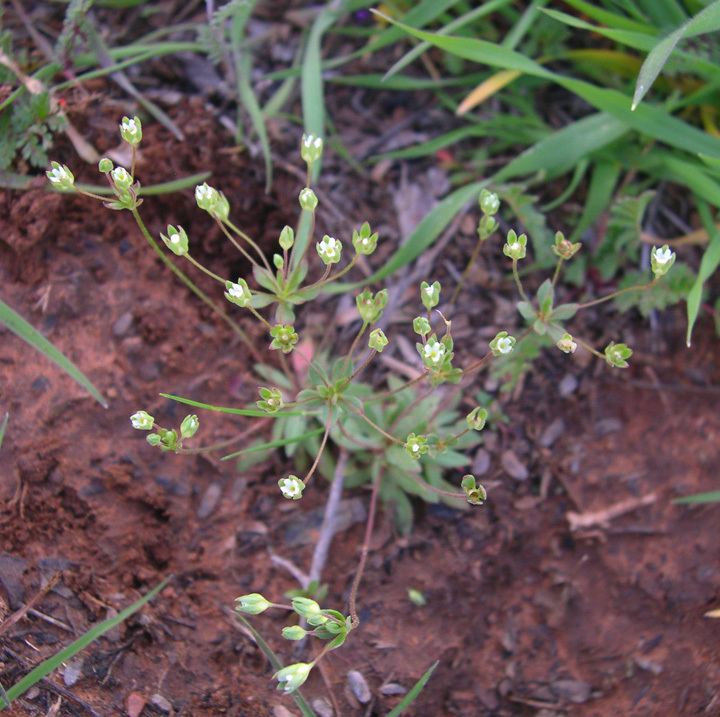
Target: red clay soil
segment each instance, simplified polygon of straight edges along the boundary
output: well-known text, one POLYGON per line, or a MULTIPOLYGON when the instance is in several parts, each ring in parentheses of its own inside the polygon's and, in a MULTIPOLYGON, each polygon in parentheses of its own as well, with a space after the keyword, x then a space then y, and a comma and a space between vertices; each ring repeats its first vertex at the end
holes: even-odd
MULTIPOLYGON (((0 618, 19 609, 59 570, 62 580, 28 614, 0 635, 0 681, 6 688, 95 623, 123 608, 171 573, 174 581, 152 604, 85 650, 75 683, 56 672, 50 679, 64 693, 59 712, 48 712, 58 697, 45 683, 6 710, 11 715, 88 715, 161 714, 250 716, 299 714, 292 700, 275 693, 266 660, 228 613, 236 596, 255 590, 278 599, 295 584, 270 561, 270 550, 306 567, 313 547, 297 533, 315 535, 311 511, 323 508, 325 485, 300 503, 284 503, 277 493, 276 477, 287 468, 279 457, 242 475, 232 465, 197 456, 160 455, 129 427, 128 415, 144 407, 165 424, 178 423, 185 411, 158 396, 160 390, 189 395, 214 403, 239 405, 255 392, 250 360, 241 344, 161 266, 134 229, 131 216, 38 190, 6 194, 1 203, 0 272, 3 299, 22 312, 85 371, 111 402, 105 411, 64 375, 8 332, 0 332, 0 411, 10 410, 10 425, 0 456, 0 618)), ((720 623, 702 615, 719 605, 718 506, 683 507, 671 502, 680 495, 717 488, 720 447, 717 342, 703 335, 689 353, 674 329, 667 341, 674 349, 650 366, 649 337, 636 328, 637 359, 628 372, 594 371, 567 360, 578 388, 561 398, 556 363, 542 364, 526 383, 518 404, 507 408, 512 420, 487 447, 491 460, 490 500, 485 507, 460 514, 447 508, 421 506, 412 536, 399 538, 381 515, 360 596, 362 625, 345 646, 326 659, 327 677, 344 715, 385 715, 401 699, 386 684, 409 687, 435 659, 441 663, 411 712, 414 716, 576 715, 580 717, 720 714, 720 623), (347 671, 360 670, 373 692, 370 704, 360 705, 347 686, 347 671), (529 470, 519 481, 499 470, 507 449, 529 470), (596 517, 598 522, 571 532, 568 513, 596 517), (406 597, 410 587, 423 591, 428 605, 417 608, 406 597)), ((152 183, 214 165, 243 225, 268 242, 294 213, 295 179, 285 178, 268 198, 242 157, 211 161, 220 141, 203 155, 201 111, 192 110, 190 150, 170 151, 163 167, 151 130, 141 175, 152 183)), ((226 267, 231 258, 187 197, 148 200, 145 213, 155 232, 171 218, 202 239, 203 258, 214 268, 226 267)), ((343 606, 357 561, 364 526, 357 524, 336 537, 324 575, 331 589, 326 604, 343 606)), ((243 430, 243 421, 203 413, 201 434, 204 444, 243 430)), ((283 622, 267 614, 253 622, 286 659, 289 643, 276 639, 283 622)), ((328 697, 327 686, 314 674, 304 691, 310 699, 328 697)))

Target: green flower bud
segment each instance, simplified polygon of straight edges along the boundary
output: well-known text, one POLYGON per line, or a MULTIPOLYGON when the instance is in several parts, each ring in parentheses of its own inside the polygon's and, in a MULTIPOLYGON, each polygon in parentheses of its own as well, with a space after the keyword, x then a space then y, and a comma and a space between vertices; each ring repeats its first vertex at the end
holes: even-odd
POLYGON ((498 227, 498 223, 494 217, 486 215, 484 215, 480 220, 478 224, 478 235, 481 241, 484 241, 490 237, 498 227))
POLYGON ((278 482, 283 497, 290 500, 300 500, 305 486, 304 482, 295 475, 291 475, 287 478, 280 479, 278 482))
POLYGON ((415 605, 419 607, 425 606, 427 602, 426 598, 422 592, 414 588, 408 588, 407 592, 409 600, 415 605))
POLYGON ((226 288, 227 290, 224 295, 227 300, 243 308, 247 308, 250 304, 252 299, 252 294, 246 281, 242 278, 238 278, 237 282, 226 281, 226 288))
POLYGON ((370 332, 368 344, 369 348, 381 353, 386 346, 388 345, 389 341, 381 329, 377 328, 370 332))
POLYGON ((676 254, 670 250, 669 246, 666 245, 661 248, 653 247, 651 254, 651 268, 655 278, 659 278, 665 275, 670 270, 676 259, 676 254))
POLYGON ((495 215, 499 209, 500 203, 498 195, 489 191, 486 189, 482 189, 479 198, 479 205, 483 214, 490 216, 495 215))
POLYGON ((481 484, 477 484, 474 476, 469 474, 464 476, 461 482, 461 486, 466 495, 467 502, 474 505, 481 505, 487 500, 487 494, 485 489, 481 484))
POLYGON ((53 161, 51 164, 51 169, 46 172, 46 175, 51 184, 57 188, 66 190, 74 188, 75 180, 74 176, 66 165, 61 165, 57 162, 53 161))
POLYGON ((423 304, 428 311, 438 305, 441 287, 440 281, 435 281, 431 286, 424 280, 421 284, 420 289, 421 300, 423 304))
POLYGON ((296 597, 292 599, 291 604, 294 611, 299 615, 307 620, 321 615, 321 607, 317 602, 309 598, 303 597, 296 597))
POLYGON ((431 326, 427 318, 421 316, 417 317, 413 320, 413 330, 422 337, 426 336, 432 331, 431 326))
POLYGON ((166 246, 175 254, 182 257, 188 253, 189 241, 185 230, 179 225, 176 229, 173 225, 168 225, 167 230, 167 236, 161 234, 161 237, 166 246))
POLYGON ((410 433, 406 439, 405 448, 406 452, 413 458, 419 460, 421 456, 425 455, 428 451, 428 441, 426 436, 410 433))
POLYGON ((281 392, 279 388, 272 388, 260 387, 259 390, 260 400, 255 403, 259 409, 271 414, 275 413, 283 407, 283 400, 281 392))
POLYGON ((294 641, 302 640, 308 633, 305 629, 298 625, 292 626, 287 626, 283 628, 281 633, 283 638, 294 641))
POLYGON ((154 418, 144 410, 142 410, 137 412, 130 417, 132 427, 138 430, 151 430, 154 426, 154 418))
POLYGON ((516 261, 523 259, 526 255, 527 236, 524 234, 517 236, 514 230, 510 229, 507 235, 506 243, 503 247, 503 253, 510 258, 516 261))
POLYGON ((174 430, 161 430, 159 431, 161 438, 161 450, 166 451, 175 451, 177 448, 177 432, 174 430))
POLYGON ((425 366, 429 368, 437 368, 443 364, 447 349, 444 343, 440 341, 433 335, 424 345, 420 344, 417 345, 422 360, 425 366))
POLYGON ((582 247, 581 242, 573 243, 565 238, 562 232, 559 231, 555 233, 554 243, 552 250, 555 255, 565 260, 570 260, 582 247))
POLYGON ((161 437, 157 434, 153 433, 146 436, 147 443, 151 446, 155 447, 161 444, 161 437))
POLYGON ((388 301, 388 293, 387 289, 380 290, 375 295, 368 289, 366 289, 356 296, 356 305, 361 318, 366 324, 373 324, 379 320, 388 301))
POLYGON ((276 269, 281 270, 282 270, 284 266, 284 262, 283 257, 279 254, 275 253, 274 255, 273 253, 273 263, 276 269))
POLYGON ((99 160, 98 169, 101 173, 106 174, 112 171, 114 167, 112 160, 106 157, 99 160))
POLYGON ((246 614, 255 615, 259 614, 271 607, 271 603, 260 594, 256 593, 244 595, 235 599, 235 610, 246 614))
POLYGON ((122 166, 117 166, 111 171, 110 175, 115 186, 120 190, 127 190, 132 185, 133 179, 132 175, 122 166))
POLYGON ((230 208, 228 200, 223 193, 205 183, 201 185, 197 185, 195 189, 195 197, 198 207, 208 212, 214 218, 221 221, 225 221, 228 219, 230 208))
POLYGON ((480 431, 485 427, 489 413, 487 410, 481 407, 475 407, 466 417, 466 422, 469 428, 473 430, 480 431))
POLYGON ((300 687, 306 680, 314 664, 315 663, 295 663, 284 668, 275 673, 274 678, 278 680, 278 689, 283 691, 286 694, 290 694, 300 687))
POLYGON ((505 331, 500 331, 490 343, 489 346, 493 356, 497 357, 508 354, 512 351, 516 343, 516 339, 505 331))
POLYGON ((628 359, 632 356, 633 352, 627 345, 622 343, 618 344, 611 342, 604 350, 606 361, 610 366, 621 368, 625 368, 629 366, 627 359, 628 359))
POLYGON ((294 243, 294 231, 291 227, 286 225, 282 230, 280 234, 279 241, 280 246, 283 250, 287 251, 291 249, 294 243))
POLYGON ((182 439, 191 438, 196 434, 199 427, 199 420, 197 416, 193 414, 185 417, 181 424, 180 431, 182 439))
POLYGON ((139 145, 142 139, 142 127, 140 119, 136 116, 131 119, 127 117, 123 117, 120 125, 119 126, 122 139, 129 144, 133 146, 139 145))
POLYGON ((299 195, 299 202, 302 209, 313 212, 316 209, 318 202, 317 196, 315 194, 310 188, 307 187, 302 189, 299 195))
POLYGON ((577 348, 577 344, 569 333, 564 333, 560 339, 556 343, 557 348, 563 352, 567 354, 574 353, 577 348))
POLYGON ((323 139, 312 134, 303 134, 301 142, 301 158, 310 166, 315 162, 319 160, 322 155, 323 147, 323 139))
POLYGON ((286 354, 291 352, 297 343, 299 338, 292 325, 277 324, 270 329, 270 334, 273 339, 270 345, 270 349, 275 350, 280 350, 286 354))
POLYGON ((365 221, 359 231, 353 231, 352 238, 352 244, 357 254, 370 255, 376 250, 378 239, 378 232, 372 233, 369 223, 365 221))
POLYGON ((318 255, 326 266, 337 263, 340 261, 342 252, 342 246, 341 242, 330 236, 324 235, 321 241, 316 244, 316 248, 318 255))

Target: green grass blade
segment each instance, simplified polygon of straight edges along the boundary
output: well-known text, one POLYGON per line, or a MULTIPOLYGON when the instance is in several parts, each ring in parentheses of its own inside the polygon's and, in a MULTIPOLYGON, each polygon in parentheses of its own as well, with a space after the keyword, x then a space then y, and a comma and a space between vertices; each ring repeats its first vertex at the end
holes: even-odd
POLYGON ((681 39, 720 30, 720 0, 715 0, 710 4, 667 36, 658 42, 645 59, 638 75, 632 105, 633 110, 637 107, 660 73, 678 43, 681 39))
MULTIPOLYGON (((325 5, 315 19, 309 33, 304 56, 301 67, 301 98, 305 132, 325 138, 325 108, 322 69, 322 59, 321 46, 323 35, 341 15, 344 3, 334 0, 325 5)), ((311 179, 316 180, 319 175, 321 162, 316 162, 313 166, 311 179)))
POLYGON ((403 714, 408 707, 416 700, 426 685, 435 670, 439 664, 439 661, 435 661, 397 706, 387 714, 387 717, 398 717, 403 714))
POLYGON ((8 305, 0 299, 0 322, 4 324, 16 335, 45 356, 53 362, 72 378, 90 394, 104 408, 108 408, 108 403, 92 383, 75 364, 71 361, 38 331, 8 305))
MULTIPOLYGON (((510 4, 514 0, 492 0, 452 21, 438 30, 438 34, 449 34, 454 31, 460 29, 470 23, 510 4)), ((389 69, 385 75, 385 79, 389 79, 420 56, 430 48, 431 44, 427 42, 422 42, 408 52, 389 69)))
POLYGON ((285 446, 300 442, 308 438, 324 433, 324 428, 321 427, 291 438, 285 439, 280 439, 273 441, 253 445, 247 448, 243 449, 222 457, 221 461, 229 460, 247 454, 285 446))
POLYGON ((2 446, 7 427, 9 419, 9 412, 6 412, 4 417, 0 425, 0 449, 2 446))
POLYGON ((596 163, 591 177, 583 212, 570 238, 574 242, 579 240, 585 232, 606 209, 609 205, 621 172, 621 167, 619 163, 602 160, 596 163))
MULTIPOLYGON (((193 187, 203 182, 211 176, 211 172, 202 172, 196 174, 170 181, 141 187, 139 192, 139 196, 157 196, 176 192, 193 187)), ((105 196, 111 196, 113 193, 109 186, 96 185, 78 184, 77 186, 81 189, 105 196)))
POLYGON ((23 694, 34 685, 46 677, 61 665, 104 634, 121 623, 155 597, 167 584, 171 577, 168 577, 143 597, 113 617, 107 619, 90 629, 74 642, 40 664, 7 691, 7 698, 11 702, 23 694))
POLYGON ((554 199, 539 208, 543 212, 548 212, 565 203, 575 192, 586 173, 589 163, 588 158, 582 158, 577 164, 572 177, 566 188, 554 199))
POLYGON ((326 293, 338 293, 350 290, 366 284, 375 282, 387 277, 416 259, 421 254, 433 243, 465 204, 478 196, 481 189, 486 185, 488 181, 482 181, 465 186, 455 191, 446 197, 426 215, 411 235, 383 266, 371 276, 363 281, 350 284, 332 284, 326 289, 326 293))
POLYGON ((188 398, 166 393, 159 393, 162 397, 187 405, 205 410, 235 415, 254 417, 274 418, 284 416, 303 415, 302 411, 287 411, 270 414, 264 411, 251 409, 245 409, 217 406, 196 401, 188 398))
POLYGON ((720 491, 710 491, 686 496, 673 500, 673 504, 699 504, 716 502, 720 502, 720 491))
MULTIPOLYGON (((248 620, 241 614, 235 612, 235 617, 249 630, 258 646, 270 663, 274 670, 278 671, 284 667, 272 649, 248 620)), ((298 689, 292 695, 292 696, 301 712, 304 717, 317 717, 315 713, 303 697, 298 689)))
POLYGON ((548 174, 566 171, 574 166, 584 157, 616 140, 628 131, 627 126, 619 120, 605 113, 597 113, 577 121, 551 134, 526 150, 497 173, 494 178, 495 181, 503 181, 517 176, 531 174, 544 169, 548 174))
POLYGON ((456 129, 419 144, 414 144, 409 147, 384 153, 372 157, 372 161, 379 161, 383 159, 409 159, 423 157, 430 155, 445 147, 454 145, 468 137, 486 137, 489 133, 488 129, 481 126, 472 125, 456 129))
POLYGON ((704 284, 715 271, 720 263, 720 232, 716 227, 707 204, 698 198, 697 207, 702 223, 709 236, 709 243, 703 255, 696 280, 687 297, 687 319, 688 323, 686 339, 687 346, 691 347, 692 332, 698 315, 701 302, 704 284))
MULTIPOLYGON (((245 28, 257 1, 252 0, 236 6, 232 19, 231 44, 236 76, 238 96, 248 114, 253 127, 260 143, 265 165, 266 182, 264 191, 269 192, 272 182, 272 175, 273 169, 269 139, 264 116, 257 98, 251 84, 252 64, 252 57, 250 51, 243 46, 242 39, 245 34, 245 28)), ((236 142, 240 143, 242 136, 241 124, 239 116, 237 122, 236 142)))
POLYGON ((503 69, 517 70, 522 73, 554 82, 577 95, 600 111, 606 112, 635 130, 684 151, 720 158, 720 140, 672 116, 659 107, 648 105, 642 105, 632 112, 628 96, 616 90, 598 87, 588 82, 569 77, 552 71, 519 53, 489 42, 470 38, 448 37, 416 30, 386 17, 388 21, 400 26, 407 32, 461 58, 503 69))
POLYGON ((613 13, 598 7, 597 3, 591 3, 584 0, 565 0, 566 4, 585 15, 612 28, 628 30, 644 33, 655 34, 656 30, 651 24, 636 21, 619 14, 613 13))

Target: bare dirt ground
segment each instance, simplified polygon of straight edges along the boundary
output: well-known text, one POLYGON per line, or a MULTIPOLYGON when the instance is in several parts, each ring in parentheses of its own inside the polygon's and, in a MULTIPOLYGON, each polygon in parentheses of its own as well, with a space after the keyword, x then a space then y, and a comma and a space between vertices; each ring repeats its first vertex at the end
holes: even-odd
MULTIPOLYGON (((26 695, 8 715, 46 715, 60 692, 62 715, 168 714, 252 716, 297 714, 293 702, 274 693, 267 662, 228 613, 236 596, 253 590, 276 596, 295 585, 287 573, 270 563, 271 550, 301 565, 308 564, 325 490, 314 491, 302 505, 281 503, 275 486, 283 458, 244 473, 206 457, 159 455, 131 430, 127 417, 141 406, 170 423, 184 416, 182 408, 157 396, 162 391, 191 395, 213 403, 239 405, 254 393, 250 359, 225 328, 165 271, 137 234, 129 216, 37 190, 22 194, 6 192, 1 201, 0 272, 4 299, 21 311, 84 370, 111 401, 108 411, 89 400, 77 386, 8 332, 0 332, 0 405, 10 411, 10 426, 0 456, 0 617, 19 609, 58 571, 62 578, 28 616, 0 635, 0 682, 6 687, 93 624, 127 605, 171 573, 174 581, 152 604, 84 652, 82 661, 26 695)), ((400 700, 387 683, 409 687, 436 658, 441 664, 411 714, 421 716, 576 715, 580 717, 720 714, 720 625, 702 615, 718 605, 717 508, 673 506, 675 497, 716 487, 719 463, 718 342, 701 332, 691 353, 682 343, 682 317, 672 311, 660 344, 639 320, 622 319, 638 349, 632 369, 621 373, 556 357, 541 361, 507 411, 511 419, 482 448, 491 490, 487 506, 462 515, 446 507, 418 507, 417 527, 409 538, 397 537, 387 519, 380 518, 360 596, 363 625, 327 662, 327 679, 344 715, 383 715, 400 700), (350 669, 361 671, 373 692, 370 704, 361 706, 346 686, 350 669), (424 591, 428 605, 417 608, 406 598, 409 586, 424 591), (572 519, 586 524, 571 531, 572 519)), ((222 137, 203 145, 212 126, 201 106, 189 104, 175 110, 191 139, 182 150, 161 130, 149 130, 139 174, 148 183, 211 168, 214 182, 228 194, 241 224, 268 243, 294 215, 297 178, 282 172, 269 197, 246 157, 221 154, 222 137)), ((146 217, 156 234, 171 218, 199 238, 209 267, 243 268, 196 211, 189 190, 184 198, 148 199, 146 217)), ((330 602, 343 605, 357 561, 364 526, 358 523, 336 537, 325 573, 330 602)), ((209 441, 242 431, 245 424, 203 413, 203 433, 209 441)), ((254 623, 284 655, 278 621, 263 615, 254 623)), ((458 312, 474 316, 490 299, 473 289, 458 312)), ((327 686, 315 675, 304 689, 309 698, 328 698, 327 686)), ((394 225, 393 207, 377 200, 374 219, 394 225)), ((114 137, 114 116, 94 130, 98 136, 114 137)), ((467 257, 473 240, 465 235, 456 251, 467 257)), ((376 181, 378 196, 389 189, 376 181)))

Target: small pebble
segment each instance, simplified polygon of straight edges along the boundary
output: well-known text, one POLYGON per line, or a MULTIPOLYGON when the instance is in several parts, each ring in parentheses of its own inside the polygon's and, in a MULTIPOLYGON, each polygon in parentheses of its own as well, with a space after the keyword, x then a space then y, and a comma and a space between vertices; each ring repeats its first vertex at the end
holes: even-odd
POLYGON ((219 483, 211 483, 204 493, 197 511, 198 518, 202 520, 210 516, 215 509, 221 495, 221 487, 219 483))
POLYGON ((130 311, 124 313, 113 323, 112 332, 115 337, 119 338, 125 335, 130 328, 133 322, 133 315, 130 311))
POLYGON ((315 711, 319 717, 334 717, 334 712, 331 705, 323 698, 317 698, 312 701, 312 707, 315 711))
POLYGON ((63 680, 65 685, 69 687, 78 682, 82 675, 82 669, 84 660, 81 656, 68 661, 65 665, 63 673, 63 680))
POLYGON ((561 436, 565 429, 565 423, 562 418, 558 418, 548 425, 541 435, 540 440, 541 445, 546 448, 550 448, 560 436, 561 436))
POLYGON ((561 396, 566 397, 572 394, 577 388, 578 382, 575 376, 571 374, 566 374, 560 382, 559 387, 559 391, 561 396))
POLYGON ((168 714, 173 711, 172 705, 169 700, 159 693, 154 693, 150 699, 151 704, 161 711, 168 714))
POLYGON ((353 694, 361 704, 367 704, 371 699, 372 695, 369 687, 363 675, 358 670, 350 670, 347 675, 348 686, 353 694))
POLYGON ((477 476, 484 475, 489 470, 491 463, 491 457, 488 451, 481 447, 476 453, 473 460, 472 469, 472 473, 477 476))
POLYGON ((282 705, 278 705, 273 708, 273 713, 274 717, 296 717, 295 713, 292 712, 282 705))
POLYGON ((139 693, 135 692, 131 692, 128 696, 126 703, 126 710, 128 714, 128 717, 139 717, 143 710, 146 704, 145 698, 139 693))
POLYGON ((567 679, 554 682, 551 686, 552 692, 558 697, 566 701, 577 704, 581 704, 589 700, 591 692, 591 687, 588 683, 581 681, 567 679))
POLYGON ((529 472, 527 468, 512 450, 508 450, 502 453, 501 463, 503 468, 508 474, 511 477, 518 481, 523 481, 527 480, 529 476, 529 472))
POLYGON ((388 696, 392 696, 403 695, 407 693, 407 688, 398 683, 390 682, 392 683, 387 683, 381 686, 380 689, 381 694, 388 696))

